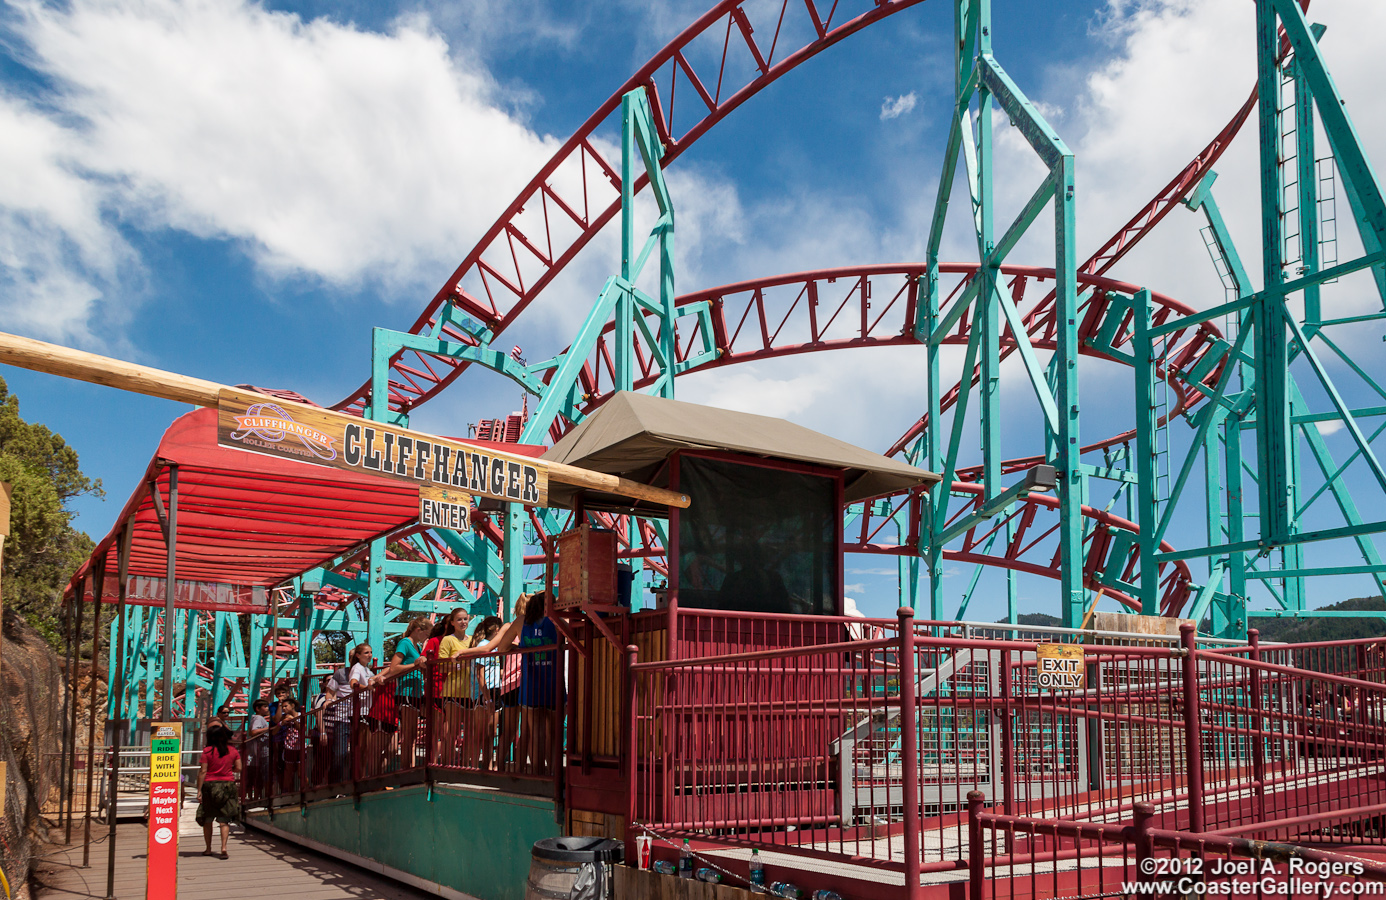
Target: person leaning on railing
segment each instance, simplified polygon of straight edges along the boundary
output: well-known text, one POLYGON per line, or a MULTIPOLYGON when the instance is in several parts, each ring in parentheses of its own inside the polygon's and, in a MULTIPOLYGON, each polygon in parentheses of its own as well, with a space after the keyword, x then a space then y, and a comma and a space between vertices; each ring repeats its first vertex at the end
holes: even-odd
MULTIPOLYGON (((471 729, 472 733, 471 744, 479 756, 479 764, 482 769, 490 770, 494 768, 498 716, 501 705, 501 672, 500 657, 494 653, 483 657, 465 661, 471 670, 474 704, 471 729)), ((503 626, 501 619, 495 616, 488 616, 479 623, 473 635, 473 645, 481 645, 496 638, 503 626)))
POLYGON ((322 717, 330 750, 329 783, 339 783, 347 780, 350 751, 351 686, 347 668, 343 666, 337 668, 326 681, 324 690, 327 700, 322 717))
POLYGON ((303 750, 304 735, 302 726, 304 721, 299 715, 298 703, 291 698, 286 698, 281 701, 279 711, 279 724, 274 726, 281 739, 281 766, 280 789, 286 793, 295 789, 303 750))
POLYGON ((428 663, 420 649, 432 628, 431 619, 424 614, 412 620, 397 644, 390 665, 376 677, 382 682, 399 675, 396 693, 398 705, 402 758, 401 765, 411 769, 416 763, 416 750, 421 738, 421 714, 424 692, 423 678, 420 670, 428 663))
MULTIPOLYGON (((354 734, 352 745, 358 748, 369 746, 372 727, 369 713, 371 704, 374 699, 369 692, 357 697, 356 692, 365 690, 375 684, 375 676, 371 669, 373 650, 370 644, 363 642, 354 647, 349 658, 349 685, 353 695, 351 699, 354 734)), ((359 772, 349 770, 349 781, 359 777, 359 772)), ((391 732, 396 727, 391 723, 391 732)))
MULTIPOLYGON (((515 761, 518 767, 534 774, 549 774, 551 748, 552 718, 557 705, 556 678, 557 671, 556 652, 529 652, 522 656, 518 700, 520 739, 515 748, 515 761)), ((545 614, 546 592, 539 592, 531 596, 522 614, 517 611, 516 618, 523 620, 519 641, 521 649, 557 645, 557 627, 545 614)))
MULTIPOLYGON (((541 730, 547 733, 551 725, 549 718, 556 704, 552 684, 556 664, 552 652, 535 655, 549 659, 522 660, 519 698, 520 708, 514 711, 502 710, 502 761, 507 760, 511 751, 515 752, 515 762, 522 764, 531 755, 537 769, 544 766, 543 754, 548 752, 547 741, 537 734, 541 730), (517 731, 524 733, 524 747, 517 747, 517 731), (550 687, 544 689, 540 683, 547 676, 550 687)), ((518 640, 528 646, 543 646, 556 643, 556 628, 545 616, 546 592, 540 591, 522 595, 517 601, 513 618, 493 637, 459 654, 464 658, 479 657, 507 652, 518 640)))
POLYGON ((470 675, 471 663, 467 661, 454 662, 453 658, 471 645, 471 636, 466 633, 470 617, 464 608, 455 608, 442 622, 445 630, 439 642, 436 655, 434 687, 442 727, 436 730, 434 754, 440 765, 457 766, 460 760, 454 758, 466 712, 472 707, 472 681, 470 675))
POLYGON ((249 751, 248 763, 249 769, 247 779, 249 784, 254 786, 261 793, 265 792, 270 782, 270 739, 262 736, 269 732, 271 725, 269 719, 269 702, 262 697, 253 701, 251 718, 242 740, 243 745, 254 744, 249 751))

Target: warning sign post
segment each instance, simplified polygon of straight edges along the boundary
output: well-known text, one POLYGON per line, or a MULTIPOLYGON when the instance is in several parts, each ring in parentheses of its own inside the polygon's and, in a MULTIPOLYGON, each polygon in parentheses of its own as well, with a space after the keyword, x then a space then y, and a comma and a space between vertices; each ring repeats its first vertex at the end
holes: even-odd
POLYGON ((175 900, 177 891, 178 828, 181 770, 181 723, 154 723, 152 727, 149 784, 150 788, 146 900, 175 900))

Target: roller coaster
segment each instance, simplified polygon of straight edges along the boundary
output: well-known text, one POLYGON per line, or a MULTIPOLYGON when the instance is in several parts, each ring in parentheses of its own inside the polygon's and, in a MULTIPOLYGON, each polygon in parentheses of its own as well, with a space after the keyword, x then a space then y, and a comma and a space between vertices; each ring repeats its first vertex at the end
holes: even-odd
MULTIPOLYGON (((885 452, 943 474, 945 489, 876 498, 844 509, 848 552, 891 558, 899 571, 900 601, 935 620, 964 620, 978 577, 955 608, 944 601, 944 561, 1005 570, 1010 622, 1018 615, 1017 577, 1042 576, 1058 582, 1057 615, 1075 628, 1103 597, 1134 613, 1194 619, 1215 637, 1245 636, 1249 614, 1311 617, 1310 580, 1352 575, 1383 594, 1382 521, 1370 521, 1386 487, 1369 420, 1386 415, 1379 354, 1357 359, 1339 335, 1386 321, 1386 201, 1318 44, 1324 31, 1307 20, 1308 0, 1257 0, 1257 83, 1221 131, 1111 237, 1080 263, 1075 235, 1075 155, 993 54, 990 0, 954 0, 953 104, 924 260, 897 264, 852 265, 760 278, 684 294, 675 291, 675 202, 663 173, 705 134, 761 91, 839 42, 917 6, 922 0, 721 0, 642 66, 583 123, 495 221, 405 331, 374 330, 371 377, 332 408, 399 425, 477 366, 505 375, 533 398, 507 439, 534 445, 556 440, 620 389, 673 396, 679 375, 808 353, 917 345, 928 361, 926 406, 885 452), (622 260, 569 345, 532 364, 499 343, 562 271, 619 214, 622 260), (1208 250, 1213 301, 1186 302, 1109 275, 1116 264, 1167 218, 1166 227, 1198 227, 1208 250), (1214 197, 1215 165, 1254 117, 1259 145, 1261 288, 1253 286, 1214 197), (1047 170, 1015 220, 995 216, 993 111, 1001 110, 1047 170), (1079 372, 1123 366, 1132 386, 1132 427, 1096 437, 1080 433, 1079 372), (1043 423, 1032 456, 1006 459, 1001 440, 1002 364, 1017 358, 1029 384, 1005 384, 1008 417, 1022 400, 1043 423), (965 196, 976 261, 938 259, 954 195, 965 196), (1374 292, 1381 309, 1335 318, 1325 296, 1374 292), (1026 234, 1050 234, 1053 257, 1021 265, 1009 257, 1026 234), (657 220, 648 236, 636 235, 636 204, 643 191, 653 196, 657 220), (943 348, 964 348, 959 374, 943 370, 943 348), (1053 490, 1032 476, 1042 465, 1053 468, 1053 490), (1356 229, 1339 229, 1340 200, 1356 229), (1362 251, 1340 262, 1338 248, 1362 251)), ((313 670, 312 639, 330 623, 378 646, 410 615, 464 605, 486 613, 509 610, 571 513, 513 507, 484 511, 469 536, 412 528, 377 539, 274 590, 268 616, 254 616, 244 637, 228 611, 181 610, 176 632, 189 635, 177 675, 191 704, 200 691, 216 705, 252 686, 313 670)), ((663 521, 591 514, 613 530, 636 570, 636 597, 666 577, 663 521)), ((158 680, 160 618, 135 608, 125 632, 127 704, 158 680)))

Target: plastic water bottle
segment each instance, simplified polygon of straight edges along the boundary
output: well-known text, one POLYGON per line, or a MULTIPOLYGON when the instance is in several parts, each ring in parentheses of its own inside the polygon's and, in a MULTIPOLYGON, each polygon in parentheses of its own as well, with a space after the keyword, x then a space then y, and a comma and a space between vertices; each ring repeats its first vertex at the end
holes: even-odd
POLYGON ((749 866, 749 878, 750 890, 755 893, 764 893, 766 889, 766 876, 764 864, 759 856, 758 849, 753 848, 749 866))
POLYGON ((695 876, 697 880, 704 882, 715 884, 721 883, 723 879, 722 874, 715 869, 708 867, 702 867, 697 869, 695 876))
POLYGON ((679 877, 690 879, 694 878, 694 858, 692 853, 689 839, 685 837, 678 861, 678 871, 679 877))
POLYGON ((770 894, 790 900, 802 900, 804 893, 801 889, 791 883, 785 882, 775 882, 770 885, 769 892, 770 894))
POLYGON ((811 896, 811 900, 842 900, 842 897, 835 891, 824 889, 820 889, 813 892, 811 896))
POLYGON ((676 872, 676 868, 673 862, 666 860, 655 860, 651 867, 654 872, 664 875, 674 875, 676 872))

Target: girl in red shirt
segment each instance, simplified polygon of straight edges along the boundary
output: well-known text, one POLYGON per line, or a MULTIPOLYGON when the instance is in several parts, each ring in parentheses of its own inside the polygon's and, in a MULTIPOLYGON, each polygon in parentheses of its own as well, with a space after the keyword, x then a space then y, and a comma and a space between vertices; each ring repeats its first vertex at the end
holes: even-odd
POLYGON ((195 816, 197 823, 203 828, 206 847, 203 856, 212 856, 212 826, 214 820, 220 824, 221 844, 220 859, 228 859, 227 847, 230 821, 241 817, 235 778, 242 768, 241 756, 238 750, 230 746, 232 732, 219 722, 206 731, 207 745, 202 752, 198 781, 199 804, 195 816))

